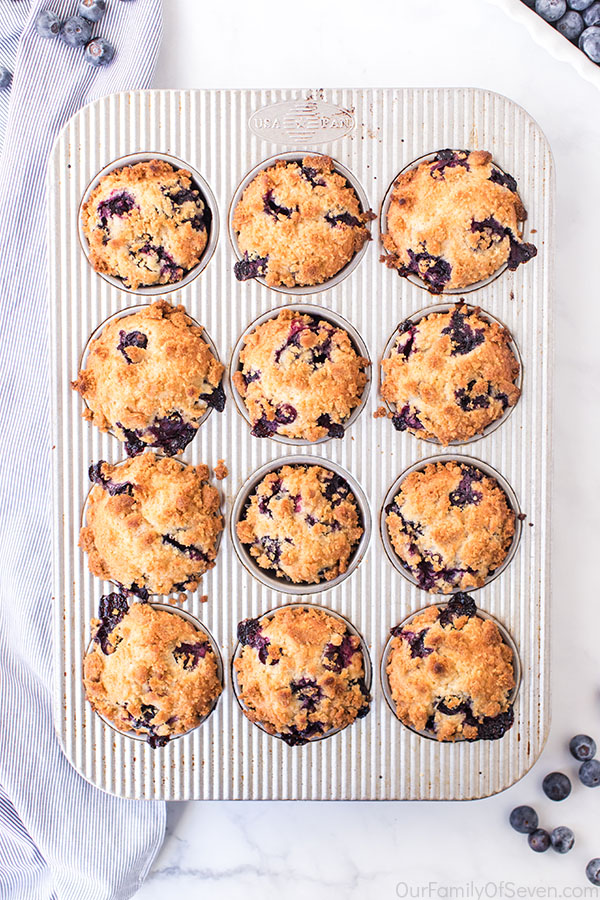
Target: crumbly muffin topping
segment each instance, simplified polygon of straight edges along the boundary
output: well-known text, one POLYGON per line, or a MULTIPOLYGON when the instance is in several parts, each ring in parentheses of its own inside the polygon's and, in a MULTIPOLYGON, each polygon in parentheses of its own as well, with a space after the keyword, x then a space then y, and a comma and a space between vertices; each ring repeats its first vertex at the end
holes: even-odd
POLYGON ((83 678, 87 697, 94 709, 120 730, 146 735, 148 742, 153 748, 164 746, 172 736, 182 734, 196 727, 211 711, 222 689, 218 674, 217 660, 208 636, 177 614, 155 609, 147 603, 133 603, 129 608, 124 596, 114 593, 101 598, 99 619, 93 620, 94 641, 84 659, 83 678))
POLYGON ((169 458, 159 458, 149 451, 142 455, 115 466, 103 461, 90 467, 89 476, 94 485, 88 497, 85 526, 81 529, 79 545, 88 555, 88 564, 92 574, 119 584, 141 596, 147 596, 147 592, 165 594, 175 590, 195 590, 202 575, 215 564, 218 538, 223 528, 223 519, 220 513, 218 490, 208 483, 209 470, 205 465, 185 466, 169 458))
POLYGON ((450 593, 457 588, 480 587, 503 562, 510 548, 515 531, 515 514, 509 504, 505 493, 495 480, 473 465, 453 461, 442 463, 429 463, 424 469, 412 472, 402 481, 398 494, 386 508, 386 521, 390 539, 403 567, 414 577, 421 588, 430 592, 450 593))
POLYGON ((404 625, 392 629, 393 636, 386 673, 399 720, 419 731, 429 731, 440 741, 453 741, 460 737, 469 740, 493 740, 501 738, 512 725, 514 718, 511 695, 515 686, 512 649, 504 642, 496 623, 477 615, 474 601, 467 594, 456 595, 443 610, 431 606, 404 625))
POLYGON ((209 407, 223 411, 226 399, 220 382, 224 368, 213 355, 208 345, 202 338, 203 329, 193 324, 182 306, 174 307, 163 299, 138 312, 112 321, 91 344, 86 365, 72 384, 87 404, 83 416, 104 431, 111 431, 124 443, 128 455, 133 456, 150 447, 159 449, 169 455, 181 452, 195 435, 200 421, 209 407))
POLYGON ((260 438, 275 434, 314 441, 326 436, 340 438, 344 436, 344 424, 354 408, 359 405, 366 380, 365 368, 369 360, 358 355, 346 331, 324 320, 286 308, 276 317, 265 322, 247 335, 240 356, 241 369, 234 373, 233 382, 243 399, 253 424, 252 434, 260 438))
POLYGON ((240 542, 249 545, 249 551, 259 567, 273 571, 278 577, 297 583, 315 584, 324 581, 329 581, 346 571, 354 551, 363 533, 357 505, 349 485, 341 476, 318 465, 297 465, 287 465, 266 475, 251 495, 236 529, 240 542))
POLYGON ((242 258, 234 267, 235 276, 240 280, 261 276, 269 286, 290 286, 319 284, 331 278, 345 266, 370 237, 365 225, 374 215, 370 212, 362 212, 355 192, 343 176, 335 172, 332 160, 327 156, 304 157, 301 163, 280 160, 254 177, 245 190, 234 211, 233 224, 242 258))
POLYGON ((134 290, 141 286, 168 284, 180 281, 189 270, 198 263, 208 241, 209 213, 187 170, 174 168, 165 161, 153 160, 115 170, 102 178, 82 208, 82 227, 89 244, 89 259, 96 271, 121 278, 126 286, 134 290))
POLYGON ((368 713, 370 698, 364 677, 365 669, 359 638, 348 630, 343 622, 318 608, 282 608, 261 619, 246 619, 238 625, 238 638, 243 648, 234 663, 241 701, 245 704, 244 714, 253 722, 261 724, 268 733, 279 736, 291 746, 303 744, 332 730, 343 728, 368 713))
POLYGON ((518 193, 516 180, 493 164, 491 154, 485 151, 441 150, 435 157, 400 175, 395 183, 387 216, 387 233, 381 236, 388 255, 381 260, 404 276, 412 274, 419 276, 433 294, 448 289, 465 287, 488 278, 506 263, 511 271, 537 254, 534 244, 522 242, 522 223, 526 218, 526 212, 518 193))
POLYGON ((519 365, 510 347, 511 335, 504 327, 482 318, 477 308, 471 309, 460 303, 448 312, 432 313, 415 323, 408 318, 398 328, 398 336, 389 357, 381 361, 384 377, 381 389, 382 399, 395 406, 395 412, 390 414, 397 431, 407 430, 419 437, 437 439, 443 446, 453 441, 464 441, 478 434, 516 403, 521 392, 514 382, 519 373, 519 365))

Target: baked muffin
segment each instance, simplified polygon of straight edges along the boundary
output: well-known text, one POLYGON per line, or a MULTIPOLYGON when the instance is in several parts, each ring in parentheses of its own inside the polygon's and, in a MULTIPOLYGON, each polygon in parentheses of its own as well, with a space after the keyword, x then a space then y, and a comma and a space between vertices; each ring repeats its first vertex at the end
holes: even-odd
POLYGON ((515 179, 494 165, 491 154, 485 151, 441 150, 435 157, 400 175, 395 183, 387 215, 387 234, 381 235, 387 255, 381 260, 404 276, 418 275, 432 293, 468 286, 488 278, 505 264, 512 270, 536 255, 535 245, 522 241, 522 223, 526 218, 526 212, 519 196, 515 179))
POLYGON ((218 490, 208 483, 209 469, 206 465, 185 466, 171 459, 148 452, 115 466, 103 461, 89 467, 89 476, 94 485, 88 497, 85 526, 81 528, 79 545, 88 555, 88 565, 93 575, 114 582, 143 597, 148 593, 167 594, 174 590, 195 590, 202 575, 215 564, 218 540, 223 527, 223 519, 220 513, 218 490))
POLYGON ((83 678, 87 697, 93 708, 119 730, 145 735, 152 748, 164 746, 170 738, 192 730, 210 713, 222 691, 217 662, 209 637, 178 614, 156 609, 146 603, 133 603, 128 609, 127 600, 121 595, 114 593, 103 597, 100 603, 99 619, 93 620, 94 640, 84 659, 83 678))
POLYGON ((96 271, 122 279, 125 285, 132 290, 145 286, 176 283, 199 261, 208 241, 209 213, 198 190, 194 187, 190 173, 184 169, 175 169, 165 161, 152 160, 114 170, 102 178, 82 207, 82 227, 89 244, 89 260, 96 271))
POLYGON ((519 365, 510 346, 511 336, 507 329, 480 316, 478 308, 470 309, 461 303, 447 312, 432 313, 415 323, 408 319, 399 326, 397 339, 388 358, 381 361, 384 377, 381 389, 381 397, 396 408, 392 416, 393 425, 400 431, 408 430, 418 437, 437 440, 444 446, 453 441, 465 441, 484 430, 518 400, 521 392, 514 382, 519 373, 519 365))
POLYGON ((495 740, 501 738, 515 721, 512 702, 515 685, 512 649, 504 642, 496 623, 477 616, 475 602, 466 594, 458 593, 443 610, 432 605, 402 626, 397 626, 390 631, 393 636, 386 669, 391 693, 399 720, 418 731, 428 731, 440 741, 452 741, 462 738, 469 740, 495 740))
POLYGON ((319 609, 311 608, 285 607, 259 619, 246 619, 238 625, 238 638, 243 647, 234 662, 239 697, 245 707, 243 712, 252 722, 260 724, 269 734, 277 735, 291 746, 303 744, 346 726, 369 712, 370 697, 365 680, 365 668, 359 638, 348 630, 343 622, 319 609))
POLYGON ((515 532, 515 514, 498 482, 473 465, 452 461, 431 463, 404 478, 394 499, 385 509, 388 532, 394 549, 402 565, 425 591, 449 593, 456 589, 481 587, 506 558, 515 532))
POLYGON ((257 437, 266 437, 274 434, 312 441, 327 437, 343 438, 344 424, 355 407, 359 405, 366 382, 365 368, 369 361, 357 353, 346 331, 324 320, 286 308, 245 336, 244 345, 239 356, 241 368, 235 372, 232 379, 244 402, 253 425, 252 434, 257 437))
POLYGON ((82 416, 104 431, 111 431, 124 443, 127 454, 133 456, 149 448, 159 449, 170 456, 182 452, 195 435, 200 421, 209 407, 222 411, 225 404, 225 395, 221 383, 224 367, 213 355, 208 345, 202 338, 203 329, 193 324, 182 306, 174 307, 163 299, 138 312, 112 321, 91 344, 86 365, 72 384, 88 405, 82 416))
POLYGON ((269 286, 317 285, 331 278, 346 265, 370 237, 366 224, 374 216, 370 211, 363 213, 356 193, 343 176, 335 172, 332 160, 325 156, 304 157, 301 163, 280 160, 255 176, 245 189, 234 211, 232 223, 242 257, 234 266, 234 273, 239 281, 259 276, 263 277, 269 286))
POLYGON ((286 465, 266 475, 251 494, 236 528, 240 542, 249 546, 249 551, 259 568, 273 571, 277 577, 296 583, 315 584, 333 579, 346 571, 363 532, 358 507, 349 485, 341 476, 319 465, 296 465, 286 465))

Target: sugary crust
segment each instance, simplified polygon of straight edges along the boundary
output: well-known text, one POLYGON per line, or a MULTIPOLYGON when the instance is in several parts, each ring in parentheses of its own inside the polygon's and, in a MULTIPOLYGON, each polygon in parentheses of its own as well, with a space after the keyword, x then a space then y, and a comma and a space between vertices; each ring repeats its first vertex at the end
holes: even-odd
POLYGON ((400 175, 395 183, 387 216, 387 233, 381 236, 388 255, 383 258, 387 265, 398 269, 401 275, 421 274, 432 292, 437 293, 444 289, 461 288, 486 279, 507 262, 511 269, 535 255, 535 246, 522 243, 522 223, 527 216, 513 178, 505 175, 493 164, 491 154, 485 151, 442 151, 435 159, 423 162, 416 167, 400 175), (442 154, 450 154, 446 162, 438 157, 442 154))
POLYGON ((455 441, 465 441, 477 434, 481 434, 487 426, 503 415, 507 408, 515 405, 521 393, 514 382, 519 373, 519 365, 510 345, 512 339, 508 330, 481 317, 477 308, 470 310, 461 303, 447 312, 433 313, 413 324, 409 319, 400 326, 400 333, 388 358, 381 360, 384 377, 381 389, 382 398, 395 407, 394 423, 399 430, 407 430, 422 439, 437 439, 443 446, 455 441), (463 322, 477 336, 469 352, 457 352, 452 340, 453 318, 458 310, 463 322))
POLYGON ((223 519, 219 510, 219 495, 217 489, 208 483, 209 471, 207 465, 184 466, 172 459, 156 457, 153 453, 149 452, 115 466, 101 463, 101 475, 111 483, 131 486, 125 491, 112 495, 98 483, 93 487, 88 498, 85 526, 81 528, 79 545, 88 555, 88 564, 92 574, 127 587, 145 588, 151 593, 165 594, 175 590, 195 590, 203 573, 214 566, 218 538, 223 528, 223 519))
POLYGON ((373 217, 371 212, 362 213, 356 193, 343 176, 334 171, 332 160, 328 157, 304 157, 301 164, 280 160, 254 177, 245 190, 234 211, 233 224, 240 250, 250 260, 269 258, 263 273, 268 286, 314 285, 328 280, 344 267, 370 236, 365 224, 373 217), (338 216, 349 217, 350 221, 336 220, 338 216))
POLYGON ((234 373, 233 382, 243 399, 253 424, 281 435, 315 441, 327 435, 333 425, 341 425, 360 402, 366 379, 365 369, 369 360, 358 355, 346 331, 329 323, 287 308, 246 335, 240 355, 241 370, 234 373), (327 425, 319 424, 318 419, 327 416, 327 425), (277 417, 282 417, 285 424, 278 424, 277 417), (292 423, 285 422, 294 416, 292 423))
POLYGON ((208 345, 202 338, 203 329, 193 324, 182 306, 174 307, 162 299, 136 313, 112 321, 91 344, 86 364, 72 385, 88 406, 82 415, 103 431, 112 430, 121 441, 128 439, 124 430, 137 432, 136 437, 144 444, 152 445, 156 439, 147 429, 161 419, 178 413, 183 422, 195 428, 207 409, 206 397, 220 384, 224 366, 215 359, 208 345), (138 342, 145 346, 122 344, 130 335, 139 336, 138 342))
POLYGON ((187 271, 198 263, 207 243, 207 231, 204 203, 187 170, 174 168, 165 161, 152 160, 115 170, 102 178, 82 208, 82 227, 89 244, 89 259, 96 271, 123 279, 126 286, 134 290, 140 286, 173 283, 181 280, 187 271))
POLYGON ((355 499, 347 483, 334 473, 318 465, 286 465, 264 477, 251 496, 249 503, 236 527, 239 540, 244 544, 248 544, 250 553, 261 568, 275 571, 276 575, 296 583, 312 584, 330 580, 345 572, 363 532, 355 499))
MULTIPOLYGON (((222 690, 218 675, 217 660, 206 634, 176 614, 154 609, 147 603, 135 603, 109 636, 110 652, 105 654, 95 641, 84 658, 83 677, 87 697, 94 709, 113 724, 119 730, 147 734, 149 729, 140 723, 148 707, 154 707, 156 712, 148 721, 155 735, 161 738, 184 733, 197 726, 202 718, 209 713, 222 690), (204 656, 193 659, 189 654, 189 647, 204 644, 204 656)), ((91 623, 97 629, 98 621, 91 623)))
POLYGON ((368 697, 364 683, 364 664, 359 638, 349 633, 344 623, 318 609, 284 608, 259 620, 259 647, 246 645, 234 663, 240 698, 246 706, 244 713, 253 722, 260 723, 268 733, 281 735, 292 743, 301 743, 313 736, 346 726, 367 712, 368 697), (343 654, 337 650, 343 645, 343 654))
POLYGON ((423 588, 433 593, 448 593, 457 588, 480 587, 505 559, 511 545, 515 530, 515 515, 504 492, 495 480, 472 466, 452 461, 427 465, 424 469, 410 473, 402 482, 399 492, 387 509, 386 523, 393 547, 403 564, 423 588))
POLYGON ((392 639, 389 660, 386 670, 398 716, 403 722, 419 731, 428 730, 434 732, 438 741, 452 741, 460 737, 473 740, 481 736, 478 726, 485 717, 495 717, 509 710, 512 691, 515 685, 512 650, 503 640, 498 628, 492 621, 476 616, 463 616, 446 625, 440 623, 440 609, 430 607, 403 627, 410 640, 398 635, 392 639), (453 715, 438 710, 440 700, 450 712, 466 702, 470 705, 471 717, 459 710, 453 715), (413 655, 410 642, 420 644, 419 655, 413 655), (424 632, 424 636, 415 642, 413 636, 424 632))

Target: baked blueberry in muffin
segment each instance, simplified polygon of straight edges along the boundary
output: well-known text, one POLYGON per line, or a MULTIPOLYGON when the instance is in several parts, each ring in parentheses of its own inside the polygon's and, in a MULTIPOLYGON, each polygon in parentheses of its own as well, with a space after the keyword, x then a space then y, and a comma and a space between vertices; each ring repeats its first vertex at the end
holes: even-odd
POLYGON ((475 603, 467 594, 457 593, 443 610, 432 605, 406 623, 391 629, 392 638, 386 671, 392 696, 399 720, 416 730, 429 732, 440 741, 469 740, 495 740, 501 738, 512 726, 514 719, 512 703, 515 684, 512 649, 505 643, 496 624, 477 615, 475 603))
POLYGON ((515 514, 503 490, 494 479, 475 466, 457 461, 429 463, 423 469, 411 472, 402 480, 398 493, 385 510, 389 537, 402 566, 417 582, 420 587, 430 592, 449 593, 456 589, 482 586, 507 557, 515 531, 515 514))
POLYGON ((297 312, 292 308, 285 308, 274 318, 268 320, 246 335, 240 355, 240 369, 233 374, 233 382, 243 399, 253 425, 252 434, 260 438, 276 434, 288 437, 314 441, 327 436, 341 438, 344 434, 344 424, 355 407, 359 405, 366 382, 365 369, 369 361, 357 353, 347 332, 323 319, 297 312))
POLYGON ((102 597, 98 619, 93 621, 94 639, 84 659, 83 671, 86 694, 93 708, 119 730, 144 735, 152 748, 164 746, 170 738, 185 733, 196 727, 212 710, 222 690, 216 657, 208 636, 178 614, 156 609, 146 603, 133 603, 129 608, 125 599, 117 593, 102 597))
POLYGON ((387 233, 381 236, 387 254, 381 260, 404 276, 415 275, 422 279, 430 292, 435 293, 468 286, 488 278, 505 264, 511 271, 537 254, 535 246, 522 240, 522 226, 527 214, 518 193, 516 181, 495 165, 489 151, 441 150, 433 158, 400 175, 394 184, 387 216, 387 233))
POLYGON ((244 191, 235 209, 232 222, 242 258, 235 264, 234 271, 239 281, 262 276, 269 286, 292 286, 321 284, 331 278, 346 265, 370 237, 366 224, 374 215, 370 212, 362 212, 356 193, 343 176, 335 172, 332 160, 325 156, 305 157, 300 163, 280 160, 254 177, 244 191))
POLYGON ((359 638, 340 620, 316 608, 285 607, 259 619, 246 619, 238 625, 238 636, 242 649, 234 664, 239 697, 244 706, 244 713, 251 721, 259 724, 270 734, 277 735, 291 746, 303 744, 349 725, 369 712, 370 695, 365 680, 365 666, 359 638))
POLYGON ((248 547, 250 554, 260 568, 273 571, 277 577, 296 583, 315 584, 333 579, 346 571, 363 532, 358 508, 349 484, 339 475, 319 465, 296 465, 286 465, 266 475, 251 494, 236 528, 240 542, 248 547))
POLYGON ((202 575, 215 564, 218 540, 223 527, 223 519, 220 513, 218 490, 209 483, 209 468, 204 465, 183 465, 172 459, 148 452, 115 466, 103 461, 90 467, 89 476, 94 485, 88 497, 85 524, 80 533, 79 545, 88 555, 88 564, 92 574, 123 586, 139 596, 148 596, 145 592, 166 594, 172 591, 195 590, 202 575))
POLYGON ((82 228, 89 245, 89 260, 96 271, 122 279, 127 288, 176 283, 199 262, 207 243, 210 224, 210 213, 186 169, 175 169, 165 161, 152 160, 114 170, 101 179, 82 208, 82 228))
POLYGON ((390 418, 398 431, 408 431, 421 438, 438 440, 444 446, 453 441, 465 441, 481 432, 517 402, 521 392, 515 383, 519 373, 519 365, 510 345, 512 338, 507 329, 482 317, 478 308, 470 308, 460 303, 447 312, 432 313, 415 322, 408 319, 398 327, 398 336, 389 356, 382 360, 383 378, 380 396, 395 409, 390 418))
POLYGON ((208 345, 202 338, 203 329, 195 325, 186 314, 183 306, 174 307, 163 299, 130 315, 113 320, 91 344, 86 364, 72 384, 87 404, 83 416, 104 431, 111 431, 124 443, 128 455, 133 456, 150 447, 170 455, 180 453, 194 437, 201 420, 209 408, 224 410, 225 397, 221 382, 224 367, 213 355, 208 345))

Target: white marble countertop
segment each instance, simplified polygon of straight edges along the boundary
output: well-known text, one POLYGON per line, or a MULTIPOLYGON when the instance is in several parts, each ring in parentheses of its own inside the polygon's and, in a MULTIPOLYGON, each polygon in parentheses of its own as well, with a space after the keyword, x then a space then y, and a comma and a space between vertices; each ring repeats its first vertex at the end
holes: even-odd
POLYGON ((297 4, 237 0, 208 4, 192 0, 165 0, 165 36, 154 85, 162 88, 294 86, 480 86, 506 94, 527 108, 548 135, 557 163, 556 355, 553 595, 553 722, 547 747, 537 765, 520 783, 497 797, 470 803, 412 803, 192 802, 169 805, 167 838, 138 897, 142 900, 208 896, 213 900, 245 898, 337 898, 452 897, 579 897, 588 885, 583 871, 589 858, 600 855, 599 794, 580 785, 566 745, 571 734, 583 731, 600 736, 596 661, 600 605, 596 591, 600 530, 600 480, 595 439, 600 438, 600 302, 595 271, 598 257, 600 178, 600 93, 565 63, 558 62, 533 41, 526 29, 483 0, 383 0, 297 4), (533 853, 507 823, 508 812, 521 802, 536 805, 543 826, 569 825, 576 833, 576 847, 566 856, 533 853), (559 767, 573 778, 572 797, 559 805, 541 794, 542 776, 559 767))

